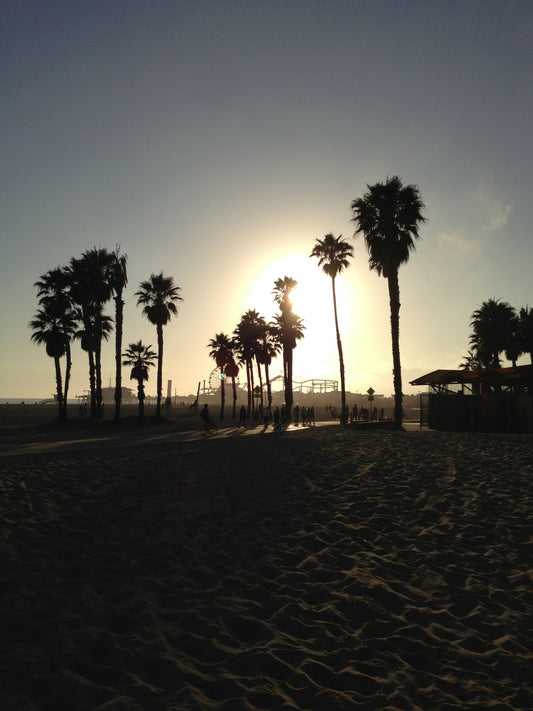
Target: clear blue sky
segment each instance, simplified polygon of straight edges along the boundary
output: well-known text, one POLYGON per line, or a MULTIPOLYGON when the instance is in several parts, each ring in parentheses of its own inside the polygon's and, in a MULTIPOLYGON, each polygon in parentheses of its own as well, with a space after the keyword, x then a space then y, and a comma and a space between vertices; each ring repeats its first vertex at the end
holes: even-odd
MULTIPOLYGON (((181 315, 166 327, 164 376, 180 394, 192 393, 214 367, 205 344, 219 331, 231 332, 245 310, 256 307, 267 319, 275 313, 270 291, 276 278, 288 274, 302 283, 298 309, 307 327, 305 339, 294 352, 295 379, 339 377, 331 308, 330 282, 308 256, 316 239, 331 231, 351 238, 350 203, 371 184, 396 174, 420 187, 428 218, 410 263, 401 269, 401 348, 405 393, 413 392, 407 381, 439 367, 457 368, 468 348, 470 314, 488 298, 501 298, 517 308, 533 303, 532 117, 533 113, 533 5, 531 1, 378 0, 342 2, 138 1, 1 1, 1 290, 0 324, 3 344, 0 397, 45 397, 54 391, 53 362, 30 339, 28 324, 37 307, 33 283, 41 274, 94 246, 113 249, 118 242, 128 257, 129 272, 124 343, 139 340, 156 345, 155 329, 142 317, 134 295, 140 281, 163 269, 182 289, 181 315)), ((338 280, 348 389, 393 393, 387 282, 369 270, 363 238, 356 239, 352 267, 338 280)), ((86 355, 75 345, 72 396, 88 388, 86 355)), ((114 376, 113 343, 104 346, 104 385, 114 376)), ((147 390, 155 392, 155 372, 147 390)))

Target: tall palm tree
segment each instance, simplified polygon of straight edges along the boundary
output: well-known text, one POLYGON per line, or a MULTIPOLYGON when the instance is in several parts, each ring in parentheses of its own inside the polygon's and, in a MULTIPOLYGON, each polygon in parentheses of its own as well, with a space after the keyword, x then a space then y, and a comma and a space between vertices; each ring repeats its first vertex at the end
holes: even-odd
POLYGON ((231 339, 232 349, 228 360, 225 366, 224 371, 225 376, 231 378, 232 384, 233 405, 232 412, 232 418, 236 419, 236 406, 237 398, 236 379, 239 373, 239 367, 235 360, 235 357, 237 346, 235 339, 231 339))
POLYGON ((272 409, 272 390, 271 386, 270 373, 269 369, 273 359, 280 353, 281 345, 276 337, 276 330, 273 323, 266 323, 262 331, 257 356, 261 364, 264 366, 267 391, 267 400, 269 408, 272 409))
POLYGON ((273 290, 274 300, 280 307, 280 313, 274 317, 274 326, 278 341, 282 347, 283 359, 285 403, 289 417, 292 411, 293 399, 293 353, 297 340, 303 337, 304 326, 301 318, 292 312, 291 294, 298 282, 291 277, 285 276, 275 281, 273 290))
POLYGON ((240 361, 245 364, 247 377, 248 399, 248 415, 255 410, 255 406, 253 396, 254 385, 253 362, 257 352, 261 329, 260 319, 262 318, 256 310, 250 309, 243 314, 240 321, 234 331, 234 336, 236 344, 236 349, 239 355, 240 361))
POLYGON ((56 396, 58 404, 58 415, 60 419, 66 419, 66 405, 64 398, 60 360, 65 355, 66 349, 66 338, 60 318, 52 312, 43 308, 38 310, 29 325, 33 332, 30 339, 39 345, 45 344, 46 352, 48 356, 54 359, 56 387, 56 396))
POLYGON ((105 248, 99 248, 95 247, 83 253, 79 259, 72 258, 68 269, 70 284, 70 292, 73 302, 79 306, 80 317, 83 324, 81 331, 83 344, 89 355, 90 373, 91 417, 99 417, 102 413, 102 394, 101 349, 102 340, 108 338, 109 330, 101 330, 105 326, 109 326, 111 322, 108 317, 103 318, 104 305, 111 297, 111 288, 109 280, 109 272, 112 256, 105 248))
POLYGON ((220 390, 221 396, 220 419, 224 419, 225 391, 225 369, 231 358, 232 344, 231 337, 221 332, 215 335, 215 338, 209 340, 208 346, 211 350, 209 356, 214 359, 220 371, 220 390))
POLYGON ((481 307, 473 312, 470 324, 473 330, 470 339, 471 344, 480 357, 485 367, 496 368, 500 367, 500 352, 513 351, 513 342, 515 338, 516 311, 513 307, 499 299, 491 299, 482 303, 481 307))
POLYGON ((369 267, 387 279, 389 292, 395 409, 394 423, 398 429, 402 429, 402 384, 399 339, 399 324, 400 296, 398 276, 399 267, 408 261, 411 252, 415 246, 414 240, 419 238, 419 227, 425 220, 422 214, 424 207, 418 188, 414 185, 405 185, 397 175, 383 182, 367 187, 367 191, 362 198, 355 199, 351 204, 353 214, 352 221, 356 226, 354 237, 362 232, 369 254, 369 267))
POLYGON ((347 420, 345 377, 345 370, 342 345, 338 321, 337 304, 335 282, 336 276, 349 267, 349 259, 353 257, 353 248, 348 242, 342 239, 342 234, 335 238, 333 234, 327 233, 323 240, 317 238, 310 256, 318 258, 318 266, 322 267, 323 272, 331 278, 334 316, 339 362, 341 389, 341 423, 345 424, 347 420))
POLYGON ((87 353, 89 366, 89 380, 91 399, 91 417, 99 417, 102 413, 101 359, 102 340, 108 340, 113 328, 113 318, 103 313, 103 305, 97 303, 85 304, 83 309, 77 307, 76 314, 78 327, 74 336, 80 340, 81 349, 87 353))
POLYGON ((184 300, 179 294, 181 288, 174 285, 173 278, 164 276, 162 271, 159 275, 152 274, 149 280, 141 282, 139 289, 135 294, 137 298, 137 305, 143 305, 142 313, 156 326, 158 345, 157 394, 156 418, 161 418, 162 378, 163 352, 163 326, 167 324, 173 316, 177 315, 178 311, 177 302, 184 300))
POLYGON ((66 270, 59 267, 42 274, 34 285, 37 289, 38 302, 47 314, 57 318, 57 322, 65 337, 65 352, 66 362, 63 392, 63 417, 67 418, 67 409, 68 395, 72 365, 71 341, 74 337, 76 329, 76 318, 69 290, 69 279, 66 270))
POLYGON ((123 328, 123 311, 124 307, 123 292, 127 283, 127 254, 120 254, 120 247, 118 244, 111 256, 108 272, 109 284, 114 295, 115 307, 115 391, 114 395, 115 409, 115 420, 119 421, 122 396, 122 376, 121 369, 122 363, 121 359, 123 328))
POLYGON ((130 344, 123 356, 123 365, 132 367, 130 379, 138 381, 137 394, 139 405, 138 416, 140 421, 144 421, 144 401, 145 397, 144 384, 149 378, 149 368, 153 366, 157 355, 152 349, 150 345, 144 345, 141 339, 139 342, 130 344))

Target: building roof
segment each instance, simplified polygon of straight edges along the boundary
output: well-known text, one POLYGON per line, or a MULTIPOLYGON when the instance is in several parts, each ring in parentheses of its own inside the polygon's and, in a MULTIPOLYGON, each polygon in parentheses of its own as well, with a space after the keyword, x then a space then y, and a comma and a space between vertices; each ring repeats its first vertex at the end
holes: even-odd
POLYGON ((439 386, 453 384, 461 384, 484 383, 492 385, 531 385, 533 382, 533 365, 520 365, 522 366, 493 369, 473 370, 446 370, 442 369, 433 371, 410 382, 410 384, 415 386, 426 385, 439 386))

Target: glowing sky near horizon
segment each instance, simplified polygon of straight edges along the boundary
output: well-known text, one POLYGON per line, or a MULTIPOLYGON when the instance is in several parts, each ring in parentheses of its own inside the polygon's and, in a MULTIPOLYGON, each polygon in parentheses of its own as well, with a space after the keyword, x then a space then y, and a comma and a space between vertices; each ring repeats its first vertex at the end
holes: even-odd
MULTIPOLYGON (((471 313, 489 298, 501 298, 517 308, 533 303, 533 203, 531 193, 533 86, 533 2, 512 0, 473 2, 418 0, 329 2, 139 1, 98 2, 21 0, 1 3, 2 146, 0 208, 2 366, 0 370, 0 397, 48 397, 54 390, 53 362, 30 339, 28 324, 37 307, 33 283, 43 273, 94 246, 120 247, 128 256, 124 344, 139 340, 156 345, 155 329, 142 317, 133 297, 140 281, 163 269, 183 290, 179 316, 165 328, 164 384, 169 378, 178 394, 193 393, 214 367, 206 345, 217 332, 231 333, 245 310, 255 308, 270 321, 276 308, 271 295, 274 280, 286 274, 301 282, 300 312, 307 330, 294 355, 294 379, 338 378, 338 362, 332 314, 330 281, 308 256, 315 240, 330 232, 352 238, 349 204, 371 184, 396 174, 419 186, 428 218, 409 263, 400 270, 401 303, 400 329, 404 392, 414 392, 407 382, 435 368, 456 368, 467 351, 471 313)), ((348 390, 393 393, 387 282, 370 271, 363 239, 357 238, 351 267, 337 281, 348 390)), ((88 389, 86 356, 76 344, 71 395, 88 389)), ((103 346, 104 386, 114 378, 113 339, 103 346)), ((155 372, 146 389, 155 393, 155 372)))

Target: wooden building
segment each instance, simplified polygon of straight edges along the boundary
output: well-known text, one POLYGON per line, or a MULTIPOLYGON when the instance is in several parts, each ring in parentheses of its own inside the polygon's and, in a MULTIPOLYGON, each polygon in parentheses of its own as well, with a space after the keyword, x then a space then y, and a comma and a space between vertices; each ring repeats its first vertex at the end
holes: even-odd
POLYGON ((410 382, 414 386, 428 386, 428 393, 421 396, 420 408, 421 416, 421 425, 426 425, 432 429, 470 431, 507 432, 533 432, 533 364, 504 368, 476 370, 435 370, 410 382))

